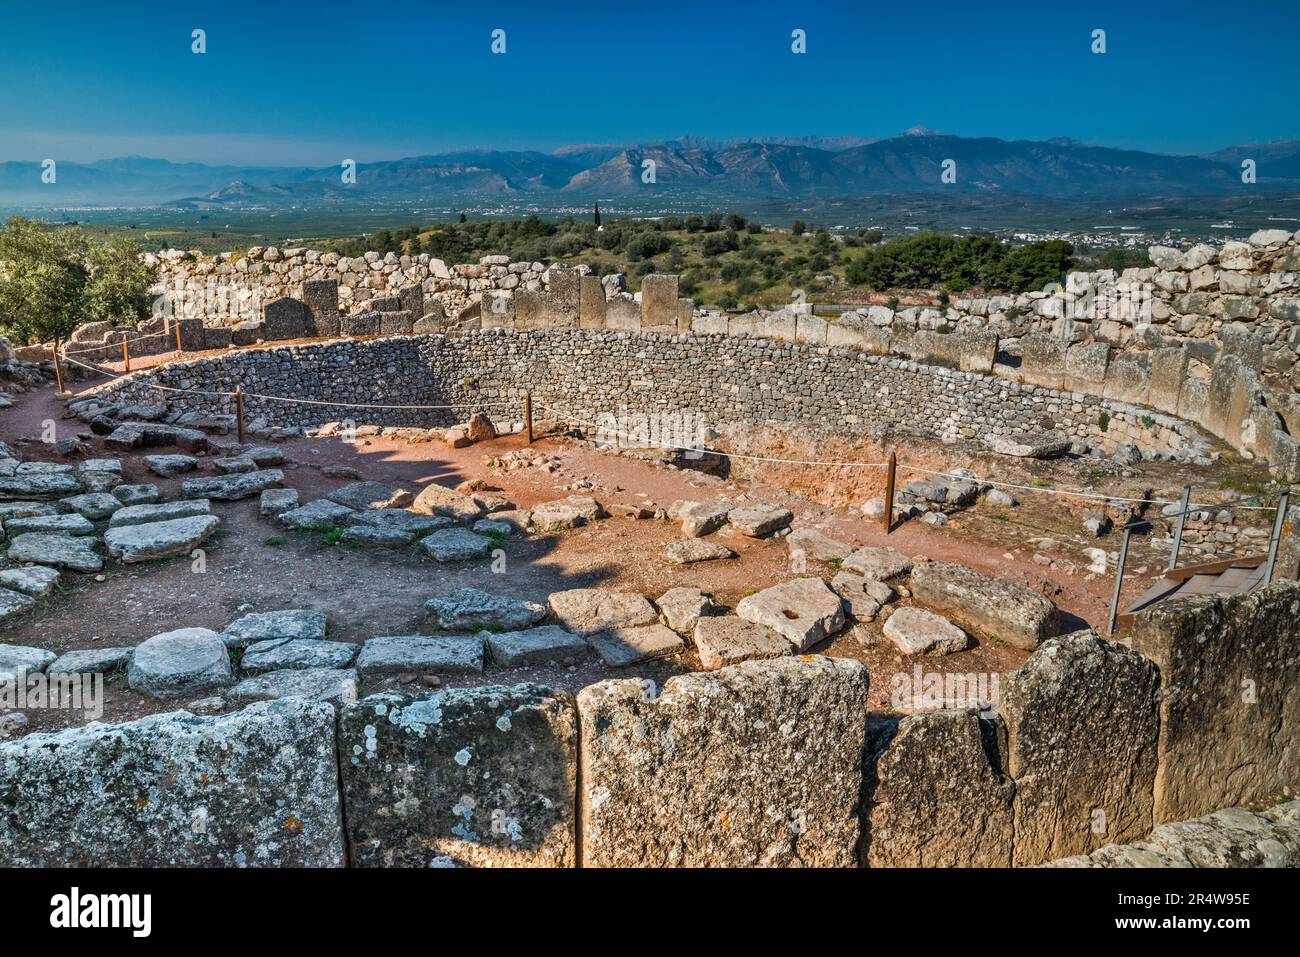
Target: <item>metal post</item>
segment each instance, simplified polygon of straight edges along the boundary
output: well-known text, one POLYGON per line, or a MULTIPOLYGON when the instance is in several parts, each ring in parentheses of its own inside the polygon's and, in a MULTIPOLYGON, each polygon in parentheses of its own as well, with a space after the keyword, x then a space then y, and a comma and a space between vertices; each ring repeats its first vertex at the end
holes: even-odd
POLYGON ((531 445, 534 440, 532 404, 531 392, 525 393, 524 404, 524 415, 525 419, 527 444, 531 445))
POLYGON ((885 492, 883 502, 884 507, 882 515, 883 530, 887 536, 890 532, 892 525, 892 517, 894 501, 896 476, 896 452, 891 450, 888 457, 885 492))
POLYGON ((1281 489, 1278 508, 1275 516, 1271 538, 1262 580, 1264 585, 1270 584, 1272 580, 1281 536, 1287 513, 1290 488, 1288 487, 1281 489))
POLYGON ((1113 637, 1117 622, 1122 583, 1126 562, 1132 528, 1133 524, 1126 524, 1123 530, 1123 536, 1117 566, 1108 626, 1107 635, 1113 637))
POLYGON ((1167 571, 1175 568, 1178 560, 1191 493, 1191 485, 1185 485, 1180 500, 1180 509, 1170 558, 1167 567, 1167 571))
POLYGON ((244 401, 244 397, 242 385, 237 385, 235 399, 236 397, 237 434, 239 443, 243 444, 245 440, 244 401))

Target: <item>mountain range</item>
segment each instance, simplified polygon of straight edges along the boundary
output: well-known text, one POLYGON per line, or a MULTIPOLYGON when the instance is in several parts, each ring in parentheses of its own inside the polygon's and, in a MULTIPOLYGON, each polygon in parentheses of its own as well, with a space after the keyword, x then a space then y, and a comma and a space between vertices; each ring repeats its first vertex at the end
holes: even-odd
POLYGON ((1241 195, 1251 190, 1300 190, 1300 140, 1228 147, 1205 155, 1171 155, 1090 145, 1066 138, 1038 141, 959 137, 916 127, 897 137, 759 137, 725 140, 690 137, 648 143, 573 145, 547 153, 532 151, 467 150, 357 165, 355 184, 344 184, 340 167, 213 166, 131 156, 85 164, 59 162, 55 184, 42 184, 39 162, 0 162, 0 206, 50 208, 77 206, 165 206, 183 209, 351 207, 363 204, 406 204, 470 200, 530 201, 571 206, 596 200, 617 201, 664 197, 689 202, 755 202, 774 199, 845 197, 954 190, 959 192, 1070 200, 1241 195), (1256 160, 1257 183, 1249 187, 1241 182, 1242 159, 1256 160), (955 162, 955 183, 941 181, 947 159, 955 162), (653 168, 653 183, 644 182, 644 171, 653 168))

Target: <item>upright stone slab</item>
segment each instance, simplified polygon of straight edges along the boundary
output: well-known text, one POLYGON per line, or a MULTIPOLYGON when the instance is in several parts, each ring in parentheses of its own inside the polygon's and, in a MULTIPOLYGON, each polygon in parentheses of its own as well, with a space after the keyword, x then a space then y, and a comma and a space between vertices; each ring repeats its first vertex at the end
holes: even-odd
POLYGON ((641 328, 641 307, 632 296, 622 293, 610 299, 606 302, 606 328, 611 331, 639 332, 641 328))
POLYGON ((1047 641, 1017 670, 1004 677, 999 711, 1007 729, 1007 768, 1016 785, 1014 800, 1015 866, 1033 865, 1069 855, 1089 852, 1105 844, 1129 841, 1145 836, 1151 830, 1159 729, 1158 700, 1160 676, 1153 662, 1120 644, 1104 641, 1086 630, 1047 641))
POLYGON ((1151 380, 1151 360, 1146 354, 1118 353, 1110 359, 1101 392, 1104 397, 1122 402, 1141 405, 1148 405, 1151 380))
POLYGON ((533 290, 519 288, 514 297, 514 330, 525 331, 545 328, 545 304, 541 293, 533 290))
POLYGON ((677 304, 679 283, 677 275, 651 274, 643 277, 641 291, 641 327, 643 331, 673 335, 677 334, 678 316, 677 304))
POLYGON ((351 862, 354 866, 419 867, 451 863, 473 866, 515 866, 572 867, 575 863, 576 716, 572 696, 533 683, 428 692, 417 695, 377 694, 343 708, 339 721, 339 753, 351 862))
POLYGON ((605 328, 606 316, 606 301, 604 287, 599 277, 592 275, 580 277, 579 286, 579 328, 586 330, 601 330, 605 328))
POLYGON ((1179 400, 1183 385, 1187 377, 1189 360, 1186 351, 1179 347, 1171 347, 1153 350, 1151 354, 1151 367, 1148 403, 1155 409, 1175 416, 1179 409, 1179 400))
POLYGON ((561 329, 574 329, 579 327, 580 277, 576 270, 552 265, 549 271, 549 278, 547 294, 544 298, 545 308, 544 328, 561 329))
POLYGON ((1011 865, 1014 786, 1000 766, 995 745, 996 729, 992 721, 982 721, 975 710, 944 710, 882 720, 869 731, 864 778, 864 862, 871 867, 1006 867, 1011 865))
POLYGON ((263 320, 265 328, 265 338, 269 340, 280 340, 300 338, 307 334, 309 315, 307 308, 301 301, 285 297, 270 301, 263 307, 263 320))
POLYGON ((400 303, 401 310, 409 313, 412 321, 420 319, 425 314, 424 303, 424 291, 422 286, 416 283, 399 288, 397 297, 400 303))
POLYGON ((302 301, 308 312, 308 333, 320 337, 337 337, 340 333, 340 322, 338 282, 334 279, 305 280, 302 285, 302 301))
POLYGON ((1055 389, 1062 388, 1066 372, 1066 341, 1044 333, 1035 332, 1021 337, 1021 363, 1019 370, 1021 380, 1029 384, 1055 389))
POLYGON ((0 789, 6 813, 0 816, 0 867, 341 867, 344 855, 335 749, 334 709, 328 704, 290 698, 251 705, 242 711, 215 717, 198 717, 183 711, 154 715, 124 724, 92 724, 55 733, 32 734, 0 745, 0 789))
POLYGON ((1018 648, 1033 650, 1045 640, 1056 635, 1059 628, 1059 612, 1055 605, 1038 591, 1022 583, 1006 579, 996 579, 961 565, 943 562, 925 562, 914 567, 909 580, 913 595, 919 603, 963 624, 1004 640, 1018 648))
POLYGON ((583 689, 578 696, 582 771, 579 799, 582 864, 590 867, 740 866, 853 866, 859 833, 858 812, 867 709, 867 673, 860 661, 807 656, 747 662, 718 671, 672 676, 658 692, 637 680, 604 681, 583 689))
POLYGON ((1187 819, 1216 808, 1244 804, 1268 804, 1300 782, 1300 749, 1295 724, 1300 708, 1300 583, 1282 580, 1250 595, 1227 597, 1199 596, 1158 606, 1137 616, 1132 635, 1133 647, 1156 662, 1161 674, 1159 760, 1155 783, 1155 823, 1187 819))

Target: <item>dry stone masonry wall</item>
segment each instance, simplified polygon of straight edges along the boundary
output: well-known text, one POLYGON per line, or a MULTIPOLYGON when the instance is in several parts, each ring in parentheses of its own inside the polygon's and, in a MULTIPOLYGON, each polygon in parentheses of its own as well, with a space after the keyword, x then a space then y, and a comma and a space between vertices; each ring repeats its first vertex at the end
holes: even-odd
MULTIPOLYGON (((806 305, 731 315, 700 308, 678 295, 677 276, 648 275, 636 296, 625 293, 621 276, 594 277, 587 268, 512 262, 500 255, 453 267, 431 257, 372 253, 352 258, 312 250, 266 247, 208 258, 173 250, 151 258, 161 269, 159 291, 175 296, 186 348, 219 348, 285 338, 380 335, 503 328, 520 331, 577 329, 705 336, 758 337, 815 346, 840 346, 996 377, 1047 390, 1108 400, 1121 408, 1140 408, 1200 426, 1235 448, 1268 462, 1282 478, 1300 479, 1300 399, 1297 357, 1300 352, 1300 240, 1284 230, 1261 230, 1245 241, 1189 248, 1151 247, 1152 267, 1070 274, 1064 286, 1013 296, 955 299, 947 306, 867 306, 828 320, 806 305), (252 316, 230 304, 260 303, 252 316)), ((1165 418, 1111 414, 1109 440, 1169 448, 1173 441, 1142 443, 1150 431, 1173 432, 1165 418)), ((78 338, 115 358, 124 332, 93 325, 78 338)), ((169 351, 161 317, 141 330, 156 337, 141 350, 169 351)))

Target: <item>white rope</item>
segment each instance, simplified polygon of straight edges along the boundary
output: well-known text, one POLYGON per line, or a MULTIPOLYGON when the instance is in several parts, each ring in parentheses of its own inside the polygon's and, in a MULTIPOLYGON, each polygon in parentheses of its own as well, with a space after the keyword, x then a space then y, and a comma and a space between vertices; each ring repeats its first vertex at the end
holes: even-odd
MULTIPOLYGON (((62 354, 65 356, 76 355, 82 355, 112 349, 120 348, 121 344, 121 340, 111 343, 106 343, 90 348, 69 352, 65 349, 62 354)), ((170 338, 170 333, 158 333, 156 334, 148 334, 125 340, 128 345, 138 342, 153 338, 166 337, 170 338)))
MULTIPOLYGON (((490 403, 473 403, 438 405, 388 405, 316 400, 268 395, 244 391, 243 396, 247 399, 256 399, 297 404, 381 410, 446 410, 506 407, 518 405, 518 400, 490 403)), ((149 387, 165 392, 226 397, 234 397, 239 394, 235 392, 188 389, 165 386, 152 382, 149 387)))

